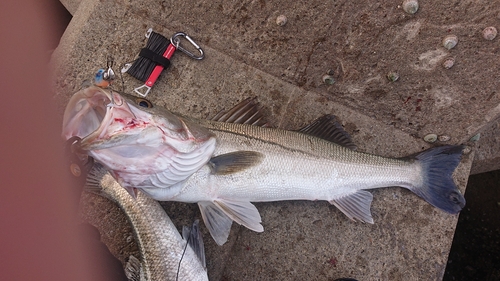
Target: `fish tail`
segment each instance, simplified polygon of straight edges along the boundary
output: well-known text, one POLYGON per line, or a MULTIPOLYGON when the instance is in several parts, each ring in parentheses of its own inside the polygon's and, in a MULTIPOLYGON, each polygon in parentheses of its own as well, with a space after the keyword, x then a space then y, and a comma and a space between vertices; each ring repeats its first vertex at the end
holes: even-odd
POLYGON ((458 189, 453 180, 452 175, 455 169, 460 162, 463 148, 463 146, 453 146, 449 145, 432 148, 422 152, 414 157, 421 164, 422 170, 423 184, 420 186, 414 186, 409 189, 415 193, 432 205, 446 212, 453 214, 460 212, 465 205, 465 199, 458 189))

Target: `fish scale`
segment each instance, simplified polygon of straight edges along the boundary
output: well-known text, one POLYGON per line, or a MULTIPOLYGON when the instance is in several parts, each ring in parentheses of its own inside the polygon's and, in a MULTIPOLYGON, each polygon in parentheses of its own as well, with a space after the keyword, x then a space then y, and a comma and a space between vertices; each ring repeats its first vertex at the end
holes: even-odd
POLYGON ((210 193, 206 198, 201 198, 208 182, 216 182, 217 195, 221 198, 244 199, 253 202, 289 200, 332 200, 354 189, 367 189, 397 185, 402 186, 410 186, 410 182, 419 182, 419 167, 412 161, 388 158, 357 152, 327 141, 291 131, 286 131, 270 128, 264 128, 248 125, 233 124, 205 121, 199 121, 202 125, 212 131, 217 137, 218 142, 214 155, 220 155, 235 151, 248 150, 255 150, 265 154, 265 159, 260 165, 251 167, 229 177, 211 174, 210 169, 201 170, 191 176, 185 184, 182 192, 179 196, 169 199, 178 201, 191 200, 209 200, 210 193))
POLYGON ((218 140, 223 141, 227 138, 227 142, 237 142, 244 146, 245 142, 240 139, 231 139, 231 135, 238 135, 249 141, 252 140, 259 140, 265 143, 273 144, 288 150, 294 150, 320 157, 332 157, 340 161, 344 161, 350 163, 354 163, 381 165, 405 165, 408 161, 397 159, 384 157, 355 151, 339 145, 319 138, 294 131, 290 131, 272 128, 265 128, 251 125, 216 122, 208 120, 196 120, 203 126, 216 133, 218 140))

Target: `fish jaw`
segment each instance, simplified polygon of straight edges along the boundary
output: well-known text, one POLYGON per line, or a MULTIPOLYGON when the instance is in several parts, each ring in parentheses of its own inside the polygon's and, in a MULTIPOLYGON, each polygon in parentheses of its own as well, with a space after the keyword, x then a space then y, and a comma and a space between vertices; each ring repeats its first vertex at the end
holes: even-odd
POLYGON ((76 93, 71 99, 67 106, 63 123, 63 137, 68 138, 75 136, 81 137, 80 148, 85 151, 97 161, 104 165, 124 188, 131 190, 133 188, 156 188, 165 189, 187 178, 209 160, 215 149, 215 138, 214 134, 202 127, 169 112, 155 111, 147 111, 135 105, 134 98, 121 95, 117 92, 96 87, 90 87, 76 93))
POLYGON ((113 143, 120 142, 115 139, 124 139, 121 133, 125 132, 129 135, 134 134, 134 131, 139 131, 147 126, 150 118, 149 114, 139 111, 133 111, 125 100, 118 93, 91 86, 80 91, 74 94, 70 100, 65 110, 63 121, 62 137, 66 139, 76 136, 82 138, 81 148, 85 150, 100 149, 111 146, 113 143))
POLYGON ((106 105, 110 103, 111 97, 110 93, 92 85, 91 87, 86 88, 79 91, 73 95, 67 105, 64 113, 62 131, 62 137, 67 140, 72 137, 76 136, 83 138, 89 135, 99 128, 100 125, 106 114, 106 105))
MULTIPOLYGON (((115 92, 108 92, 103 90, 88 98, 90 104, 94 100, 101 100, 103 95, 106 97, 104 102, 98 103, 101 107, 99 111, 105 113, 97 129, 90 134, 84 137, 81 142, 81 148, 85 150, 102 150, 108 148, 122 145, 139 144, 145 141, 144 138, 148 141, 154 138, 148 138, 150 131, 154 131, 155 125, 151 115, 146 112, 139 110, 132 106, 119 94, 115 92)), ((156 143, 160 141, 155 134, 156 143)))
POLYGON ((214 137, 212 133, 206 129, 191 123, 171 113, 161 115, 147 112, 135 106, 131 100, 113 91, 109 91, 92 86, 76 93, 69 102, 66 108, 63 124, 63 137, 67 139, 74 136, 82 137, 81 146, 82 150, 101 150, 122 145, 147 145, 156 146, 162 143, 168 143, 170 147, 182 153, 187 153, 192 151, 202 143, 214 137))

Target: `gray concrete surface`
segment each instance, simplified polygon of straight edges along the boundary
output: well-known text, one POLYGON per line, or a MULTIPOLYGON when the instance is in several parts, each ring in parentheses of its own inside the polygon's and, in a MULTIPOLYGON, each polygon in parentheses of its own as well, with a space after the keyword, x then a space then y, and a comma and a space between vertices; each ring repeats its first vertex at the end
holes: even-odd
POLYGON ((494 122, 479 132, 480 139, 475 144, 476 148, 476 152, 471 170, 471 174, 476 174, 483 173, 496 170, 500 170, 500 118, 495 122, 494 122))
MULTIPOLYGON (((473 174, 500 169, 500 151, 496 138, 500 132, 494 124, 499 115, 498 80, 493 79, 498 71, 498 56, 494 54, 498 48, 498 38, 490 42, 481 38, 480 30, 488 25, 500 27, 500 10, 492 3, 477 3, 466 8, 464 3, 453 8, 442 5, 428 5, 421 7, 416 17, 401 13, 401 7, 390 4, 383 10, 378 4, 352 3, 348 5, 339 4, 340 10, 332 11, 318 4, 304 5, 304 8, 313 7, 313 17, 298 14, 306 9, 296 9, 300 6, 282 8, 278 3, 261 3, 260 10, 254 4, 235 7, 233 17, 218 17, 223 5, 214 10, 215 4, 205 3, 198 6, 207 8, 208 13, 201 17, 190 15, 190 3, 171 5, 164 1, 160 9, 146 9, 141 14, 164 19, 165 13, 169 15, 163 22, 173 22, 180 26, 178 18, 187 19, 182 22, 186 28, 200 30, 195 23, 225 26, 228 20, 233 29, 225 34, 215 33, 221 40, 215 44, 223 49, 225 43, 229 47, 227 51, 253 64, 262 64, 269 60, 267 70, 293 83, 310 88, 319 88, 319 92, 343 96, 340 102, 368 112, 377 119, 380 114, 387 115, 381 120, 421 138, 429 132, 452 136, 453 131, 457 138, 456 142, 463 142, 480 131, 483 135, 472 169, 473 174), (408 72, 409 77, 401 77, 406 81, 389 86, 393 98, 386 99, 388 85, 383 76, 386 69, 400 73, 408 72), (293 30, 287 26, 288 32, 279 32, 280 28, 271 28, 278 11, 290 17, 291 10, 296 14, 287 25, 295 25, 293 30), (448 33, 461 34, 459 38, 460 44, 454 49, 448 51, 440 46, 441 39, 448 33), (336 85, 325 88, 320 86, 322 73, 325 69, 335 70, 336 85), (354 46, 349 40, 354 35, 353 26, 368 30, 357 36, 355 40, 370 42, 371 54, 365 45, 354 46), (443 58, 448 56, 455 57, 459 71, 455 65, 451 70, 439 69, 443 58), (362 76, 363 64, 359 61, 366 61, 379 72, 365 68, 365 79, 357 79, 362 76), (368 59, 358 58, 345 63, 342 58, 367 53, 368 59), (351 32, 339 41, 332 30, 343 33, 345 29, 351 32), (318 43, 308 36, 311 30, 320 33, 318 43), (233 34, 240 34, 253 28, 252 34, 235 39, 233 34), (277 52, 282 46, 294 56, 282 59, 288 52, 277 52), (335 25, 330 18, 341 15, 340 25, 335 25), (260 16, 267 28, 259 28, 256 23, 260 16), (308 42, 317 45, 312 51, 303 47, 308 42), (304 35, 289 35, 302 27, 304 35), (386 14, 378 20, 376 16, 385 12, 392 16, 388 19, 386 14), (313 75, 300 74, 306 70, 318 73, 313 75), (426 52, 417 54, 421 49, 433 49, 426 52), (287 63, 286 68, 278 66, 283 61, 287 63), (307 19, 314 19, 315 24, 311 26, 307 19), (241 30, 242 21, 249 26, 241 30), (338 47, 343 41, 348 48, 338 47), (302 61, 308 61, 307 66, 301 66, 302 61), (310 59, 318 56, 319 63, 310 59), (374 107, 372 99, 379 99, 374 107), (426 120, 429 115, 435 116, 430 120, 426 120), (382 11, 373 14, 373 9, 382 11), (265 42, 258 42, 263 38, 267 38, 265 42), (329 46, 336 46, 332 52, 329 46), (404 102, 396 105, 398 99, 404 102), (393 42, 385 42, 391 37, 393 42), (463 108, 457 108, 457 104, 461 104, 463 108), (455 123, 451 127, 446 124, 455 123)), ((82 0, 60 0, 71 14, 75 14, 82 0)), ((205 33, 208 41, 213 33, 202 31, 200 35, 205 33)), ((220 29, 210 27, 206 29, 215 31, 220 29)))
MULTIPOLYGON (((168 37, 176 31, 187 31, 204 49, 207 57, 202 61, 194 61, 179 53, 174 54, 170 68, 164 72, 148 97, 157 104, 194 117, 208 117, 248 96, 258 96, 272 125, 288 129, 299 128, 325 113, 334 113, 339 117, 361 151, 392 157, 406 156, 431 146, 421 139, 428 133, 450 136, 449 144, 463 143, 476 133, 492 125, 500 112, 499 79, 493 79, 498 67, 498 39, 486 42, 479 34, 483 26, 499 24, 499 9, 492 3, 474 3, 466 7, 462 2, 451 8, 443 4, 423 3, 417 15, 409 16, 395 3, 386 1, 370 4, 363 2, 298 2, 294 4, 281 2, 173 2, 90 0, 81 3, 53 56, 55 96, 62 110, 70 96, 80 88, 83 81, 91 78, 97 69, 106 65, 106 58, 112 55, 119 71, 121 64, 133 60, 145 43, 144 32, 149 27, 168 37), (456 48, 449 51, 441 47, 441 40, 447 33, 456 33, 461 40, 456 48), (440 67, 440 59, 450 55, 456 58, 456 65, 450 69, 440 67), (329 86, 322 84, 321 78, 331 68, 337 82, 329 86), (397 71, 402 78, 391 83, 384 77, 388 71, 397 71), (276 26, 275 19, 280 14, 288 15, 286 26, 276 26)), ((205 230, 209 275, 212 280, 325 280, 352 276, 361 280, 440 280, 444 271, 457 217, 440 212, 409 192, 395 187, 375 191, 372 209, 375 225, 355 224, 326 202, 281 202, 256 204, 262 216, 265 232, 258 234, 234 225, 227 245, 218 248, 205 230)), ((129 235, 123 221, 114 218, 120 213, 103 200, 93 199, 84 217, 99 225, 112 249, 124 260, 133 249, 125 240, 129 235)), ((200 216, 194 204, 164 203, 164 207, 179 227, 200 216)), ((456 174, 457 182, 464 191, 474 153, 466 155, 456 174)), ((142 83, 125 74, 122 79, 127 93, 142 83)), ((118 80, 114 87, 122 88, 118 80)))

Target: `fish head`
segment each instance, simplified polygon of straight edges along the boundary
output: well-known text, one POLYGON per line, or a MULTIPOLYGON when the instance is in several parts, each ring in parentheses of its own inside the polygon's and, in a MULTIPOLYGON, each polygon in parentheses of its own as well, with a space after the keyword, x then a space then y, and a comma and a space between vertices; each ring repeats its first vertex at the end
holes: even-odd
POLYGON ((63 138, 68 139, 74 136, 81 138, 80 148, 106 167, 123 187, 139 187, 143 185, 152 189, 150 176, 160 173, 165 177, 170 179, 166 185, 172 185, 189 177, 190 168, 194 172, 207 162, 215 149, 215 136, 207 129, 189 121, 162 108, 153 106, 150 102, 145 99, 118 93, 112 90, 91 86, 74 94, 67 105, 64 115, 62 133, 63 138), (184 165, 182 176, 171 176, 173 167, 184 165), (187 164, 179 160, 175 163, 176 159, 189 159, 187 164))
POLYGON ((118 93, 93 86, 91 86, 80 91, 74 94, 67 105, 64 113, 62 133, 63 138, 68 139, 75 136, 85 140, 85 145, 93 144, 95 147, 97 142, 103 143, 103 139, 107 137, 111 139, 115 136, 118 131, 125 129, 127 125, 123 126, 121 122, 136 120, 141 120, 148 117, 141 115, 137 116, 125 101, 118 93))
POLYGON ((148 100, 93 86, 91 86, 74 94, 67 105, 63 119, 62 137, 66 139, 76 136, 82 138, 82 148, 88 150, 101 149, 123 143, 132 138, 140 139, 155 129, 162 133, 164 140, 181 152, 189 152, 198 142, 203 142, 214 136, 210 131, 198 125, 188 121, 163 108, 155 107, 148 100))

